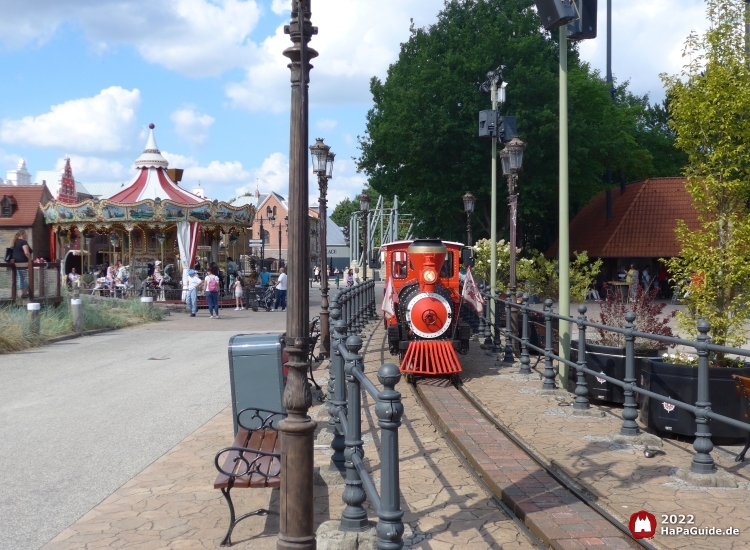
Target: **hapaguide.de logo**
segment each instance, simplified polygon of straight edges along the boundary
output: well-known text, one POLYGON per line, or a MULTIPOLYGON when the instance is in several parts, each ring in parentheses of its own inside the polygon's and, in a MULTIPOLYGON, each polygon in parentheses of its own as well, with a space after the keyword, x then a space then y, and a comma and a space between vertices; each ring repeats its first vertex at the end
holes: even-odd
POLYGON ((631 514, 628 527, 632 535, 635 539, 653 538, 656 532, 657 524, 655 515, 643 510, 631 514))

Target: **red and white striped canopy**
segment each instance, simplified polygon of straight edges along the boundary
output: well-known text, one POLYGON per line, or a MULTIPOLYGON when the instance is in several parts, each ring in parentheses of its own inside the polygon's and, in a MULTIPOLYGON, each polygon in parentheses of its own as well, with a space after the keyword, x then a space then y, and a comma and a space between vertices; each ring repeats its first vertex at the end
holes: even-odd
POLYGON ((147 144, 142 154, 135 162, 138 173, 131 182, 111 196, 106 198, 112 201, 124 203, 131 203, 146 199, 154 199, 171 200, 185 204, 197 204, 205 200, 179 187, 169 176, 167 172, 168 162, 161 154, 154 137, 154 124, 149 124, 150 132, 147 144))

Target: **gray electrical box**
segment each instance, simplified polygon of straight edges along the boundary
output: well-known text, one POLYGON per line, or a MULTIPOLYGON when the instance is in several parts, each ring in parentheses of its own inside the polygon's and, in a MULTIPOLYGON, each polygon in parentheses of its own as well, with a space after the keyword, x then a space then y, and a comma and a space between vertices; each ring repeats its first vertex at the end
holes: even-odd
POLYGON ((572 0, 535 0, 537 11, 546 30, 553 30, 567 23, 572 20, 577 18, 577 14, 572 2, 572 0))
MULTIPOLYGON (((230 338, 228 349, 232 404, 235 436, 238 430, 237 413, 247 408, 256 408, 279 412, 285 412, 282 398, 286 381, 282 360, 283 334, 269 334, 255 335, 239 334, 230 338)), ((243 424, 250 428, 256 427, 250 421, 252 414, 246 413, 243 417, 243 424)), ((281 419, 280 417, 273 422, 274 427, 281 419)))
POLYGON ((499 116, 498 112, 494 110, 484 110, 479 112, 479 137, 497 137, 499 116))
POLYGON ((510 116, 506 115, 499 118, 499 127, 498 138, 505 142, 509 142, 516 136, 517 120, 516 116, 510 116))
POLYGON ((594 39, 597 35, 597 0, 577 0, 577 6, 580 17, 567 25, 567 35, 569 39, 574 40, 594 39))

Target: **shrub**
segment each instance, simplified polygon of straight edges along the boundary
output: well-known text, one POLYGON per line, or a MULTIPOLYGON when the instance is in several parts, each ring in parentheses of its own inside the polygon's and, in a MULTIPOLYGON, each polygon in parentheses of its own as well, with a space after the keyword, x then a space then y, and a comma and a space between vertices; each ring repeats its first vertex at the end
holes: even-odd
MULTIPOLYGON (((631 311, 636 314, 635 325, 636 331, 671 337, 675 336, 669 324, 671 319, 675 317, 676 312, 663 317, 663 311, 667 304, 654 301, 656 290, 647 293, 639 286, 633 303, 627 303, 619 291, 608 290, 606 298, 601 304, 600 323, 609 326, 625 328, 626 323, 625 316, 626 312, 631 311)), ((625 347, 625 339, 623 334, 597 329, 601 344, 616 347, 625 347)), ((667 344, 644 338, 636 338, 635 343, 636 349, 657 349, 667 347, 667 344)))

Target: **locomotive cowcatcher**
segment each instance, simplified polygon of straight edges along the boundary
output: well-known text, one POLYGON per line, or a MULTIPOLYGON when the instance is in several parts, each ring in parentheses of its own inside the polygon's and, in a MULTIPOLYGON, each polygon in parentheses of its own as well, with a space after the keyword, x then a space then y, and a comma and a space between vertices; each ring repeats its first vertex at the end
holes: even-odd
POLYGON ((434 239, 420 239, 413 241, 400 241, 386 244, 381 247, 381 256, 386 268, 386 295, 383 302, 392 301, 393 316, 387 315, 385 321, 390 352, 401 357, 400 371, 409 375, 454 376, 463 371, 456 352, 464 353, 468 351, 471 333, 469 325, 459 320, 460 291, 459 286, 459 260, 472 250, 462 244, 434 239))

